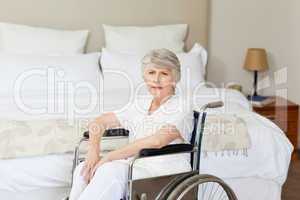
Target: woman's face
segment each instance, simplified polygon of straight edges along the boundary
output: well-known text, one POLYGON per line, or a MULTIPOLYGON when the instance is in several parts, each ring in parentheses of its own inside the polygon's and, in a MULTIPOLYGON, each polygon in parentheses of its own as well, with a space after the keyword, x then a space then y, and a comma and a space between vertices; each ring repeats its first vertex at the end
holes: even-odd
POLYGON ((172 72, 169 68, 151 66, 147 66, 144 71, 144 79, 148 88, 149 91, 153 96, 161 98, 168 96, 174 93, 175 83, 175 78, 172 72))

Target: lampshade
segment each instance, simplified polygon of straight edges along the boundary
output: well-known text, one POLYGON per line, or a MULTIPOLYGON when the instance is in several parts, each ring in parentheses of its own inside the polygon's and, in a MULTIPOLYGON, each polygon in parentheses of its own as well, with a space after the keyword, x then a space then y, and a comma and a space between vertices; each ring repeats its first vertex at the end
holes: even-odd
POLYGON ((246 59, 245 58, 244 68, 251 71, 262 71, 268 69, 268 67, 267 54, 265 49, 257 48, 249 48, 247 52, 246 59))

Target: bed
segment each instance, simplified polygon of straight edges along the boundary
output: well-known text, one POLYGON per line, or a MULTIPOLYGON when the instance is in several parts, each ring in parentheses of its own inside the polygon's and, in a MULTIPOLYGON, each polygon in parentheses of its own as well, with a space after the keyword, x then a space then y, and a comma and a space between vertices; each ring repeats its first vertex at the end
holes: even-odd
MULTIPOLYGON (((7 87, 0 87, 0 119, 18 120, 55 119, 73 117, 94 117, 105 111, 120 110, 129 102, 132 95, 129 90, 128 81, 105 74, 117 69, 127 70, 129 76, 134 77, 133 83, 142 81, 138 79, 139 61, 143 53, 135 54, 135 48, 130 48, 127 53, 128 41, 117 40, 112 36, 108 42, 103 40, 103 32, 100 28, 100 24, 105 23, 124 25, 145 25, 187 23, 189 32, 185 45, 182 40, 177 45, 171 44, 170 48, 174 48, 183 63, 189 70, 184 71, 184 81, 192 80, 189 85, 195 93, 193 97, 194 108, 197 109, 206 103, 217 100, 224 100, 225 106, 222 111, 240 116, 245 115, 247 120, 252 143, 252 147, 248 152, 248 156, 209 155, 202 158, 200 169, 202 173, 210 173, 218 176, 226 181, 232 187, 238 198, 243 200, 262 199, 280 199, 282 186, 286 178, 292 150, 292 146, 286 137, 278 127, 270 121, 254 113, 246 98, 240 93, 234 90, 204 87, 201 82, 205 80, 206 72, 207 55, 204 47, 207 45, 208 0, 191 0, 188 5, 185 0, 148 1, 132 0, 125 2, 121 0, 111 1, 93 1, 88 4, 83 2, 76 1, 71 3, 67 0, 61 1, 58 7, 54 1, 40 2, 35 2, 36 13, 30 12, 25 9, 28 3, 13 0, 0 7, 0 20, 31 25, 64 29, 64 33, 46 29, 33 29, 28 27, 9 25, 6 39, 2 41, 0 36, 0 67, 6 66, 1 69, 0 78, 1 84, 7 87), (67 94, 60 91, 58 96, 45 92, 46 85, 39 80, 28 83, 26 91, 22 96, 23 110, 16 106, 16 98, 12 98, 12 92, 14 87, 9 80, 14 80, 18 78, 18 73, 29 69, 33 66, 60 66, 70 76, 58 75, 69 81, 76 81, 89 80, 95 87, 95 99, 82 90, 76 93, 75 103, 69 99, 65 102, 62 97, 67 94), (67 106, 84 105, 92 101, 96 104, 87 112, 73 113, 74 107, 67 106), (100 69, 109 82, 118 82, 118 85, 112 84, 101 85, 100 69), (35 108, 33 113, 28 112, 26 104, 35 108), (53 112, 63 110, 65 105, 72 112, 53 112), (107 47, 102 49, 100 58, 99 50, 105 42, 107 47), (51 107, 49 112, 43 112, 46 105, 51 107), (148 14, 149 7, 156 12, 152 15, 148 14), (122 19, 115 19, 118 13, 122 13, 122 19), (159 15, 165 11, 168 6, 168 15, 159 15), (23 34, 13 34, 17 29, 23 34), (98 51, 98 53, 82 54, 88 52, 98 51), (101 57, 102 69, 98 64, 101 57), (43 42, 43 49, 38 45, 43 42), (24 42, 15 43, 18 39, 24 42), (91 33, 87 40, 87 32, 91 33), (197 41, 202 45, 194 45, 197 41), (54 43, 61 44, 56 46, 51 45, 54 43), (187 52, 182 51, 187 49, 192 49, 187 52), (79 33, 73 29, 80 29, 79 33), (48 99, 49 95, 55 99, 48 99), (134 7, 128 6, 131 2, 134 7), (193 77, 185 76, 189 74, 193 77)), ((70 189, 71 172, 73 153, 65 153, 0 160, 0 199, 20 200, 25 199, 37 200, 42 199, 56 200, 64 198, 70 189)), ((143 47, 143 52, 147 50, 147 45, 153 48, 152 40, 147 41, 143 38, 139 38, 143 45, 137 45, 136 48, 143 47)), ((180 25, 178 35, 174 35, 175 39, 186 37, 179 32, 185 27, 180 25)), ((182 85, 181 91, 190 91, 186 85, 182 85)), ((107 31, 114 32, 119 30, 108 27, 107 31)), ((125 30, 126 38, 131 30, 125 30)), ((141 90, 139 94, 143 95, 145 91, 141 90)), ((165 42, 158 39, 158 44, 165 42)), ((161 35, 155 31, 153 35, 161 35)))
MULTIPOLYGON (((214 174, 225 180, 233 189, 236 193, 239 199, 280 199, 282 185, 286 178, 292 149, 290 143, 278 127, 268 120, 254 114, 254 118, 259 120, 270 132, 263 137, 258 137, 267 129, 259 130, 256 124, 252 125, 252 134, 251 138, 254 145, 249 149, 248 156, 220 156, 210 155, 201 159, 201 165, 200 169, 202 173, 214 174), (269 140, 269 144, 258 147, 262 144, 269 140)), ((71 173, 73 154, 71 153, 37 156, 30 158, 22 158, 7 160, 0 160, 0 171, 1 175, 0 186, 0 192, 2 197, 7 197, 7 199, 39 199, 42 195, 44 200, 46 194, 48 199, 59 199, 70 190, 71 173)), ((236 91, 224 89, 206 88, 202 88, 202 97, 199 105, 220 99, 220 94, 226 94, 225 106, 227 106, 228 112, 240 112, 251 109, 243 96, 236 91)), ((123 92, 119 91, 118 93, 114 92, 106 97, 112 99, 110 105, 106 104, 109 108, 118 107, 122 100, 117 101, 117 97, 123 92)))
MULTIPOLYGON (((232 187, 236 194, 239 199, 247 200, 260 199, 280 199, 281 194, 281 190, 280 186, 275 183, 271 181, 266 180, 257 178, 239 178, 235 179, 225 179, 226 182, 232 187), (255 189, 256 193, 252 193, 255 189)), ((18 200, 26 199, 37 200, 43 199, 48 200, 58 200, 63 199, 63 197, 67 196, 70 189, 69 187, 53 187, 49 188, 41 188, 26 192, 20 192, 16 195, 15 192, 1 191, 1 196, 3 199, 18 200)))

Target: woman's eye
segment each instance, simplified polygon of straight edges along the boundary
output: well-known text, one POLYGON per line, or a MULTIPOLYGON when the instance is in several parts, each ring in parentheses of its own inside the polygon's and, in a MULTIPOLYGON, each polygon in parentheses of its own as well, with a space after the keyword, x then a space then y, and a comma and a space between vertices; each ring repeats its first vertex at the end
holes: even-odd
POLYGON ((169 73, 163 72, 161 73, 165 76, 169 75, 167 74, 169 73))
POLYGON ((151 74, 154 74, 154 71, 150 71, 147 73, 151 74))

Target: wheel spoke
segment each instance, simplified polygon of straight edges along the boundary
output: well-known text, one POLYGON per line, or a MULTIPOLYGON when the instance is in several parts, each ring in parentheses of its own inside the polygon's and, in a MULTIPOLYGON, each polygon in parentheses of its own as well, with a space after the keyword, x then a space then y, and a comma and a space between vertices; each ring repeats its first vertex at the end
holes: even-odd
POLYGON ((213 186, 214 188, 213 183, 208 183, 211 185, 210 189, 211 187, 210 192, 208 198, 208 200, 210 199, 211 194, 213 190, 213 186))
POLYGON ((204 188, 204 190, 202 194, 202 199, 204 199, 204 197, 207 187, 207 183, 203 184, 205 185, 204 188))
MULTIPOLYGON (((217 199, 221 199, 222 195, 223 195, 225 194, 221 192, 225 190, 222 188, 222 190, 219 195, 219 198, 217 199)), ((225 193, 226 193, 226 192, 225 191, 225 193)))
POLYGON ((214 198, 219 189, 219 185, 218 183, 217 188, 214 193, 212 197, 214 197, 211 199, 215 199, 214 198))

